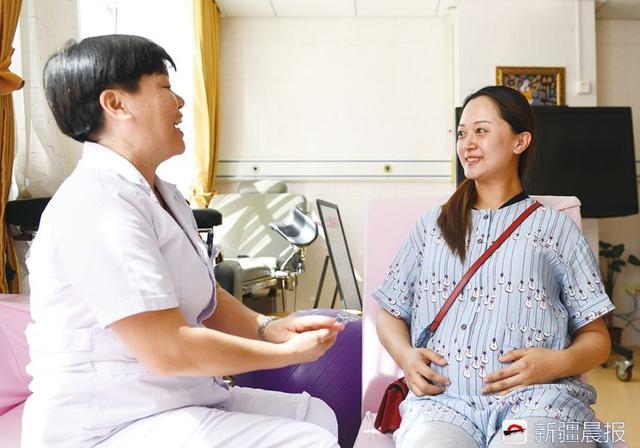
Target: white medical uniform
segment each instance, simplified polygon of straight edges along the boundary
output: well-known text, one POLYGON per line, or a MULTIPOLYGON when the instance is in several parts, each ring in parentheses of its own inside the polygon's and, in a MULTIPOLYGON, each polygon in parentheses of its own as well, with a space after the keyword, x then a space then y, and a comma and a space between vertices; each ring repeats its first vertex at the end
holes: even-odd
POLYGON ((190 326, 200 326, 215 310, 214 274, 190 208, 175 186, 156 178, 156 184, 173 217, 160 204, 143 176, 124 157, 96 143, 85 143, 83 155, 76 169, 55 194, 45 211, 27 263, 30 273, 32 323, 27 330, 31 359, 28 370, 33 377, 23 419, 22 448, 113 446, 195 447, 226 446, 272 446, 289 446, 285 436, 271 442, 266 433, 275 432, 272 425, 290 426, 290 433, 309 440, 312 446, 335 446, 335 435, 318 426, 298 420, 309 420, 325 404, 304 394, 292 395, 227 387, 220 378, 161 376, 147 370, 108 327, 113 322, 138 313, 179 307, 190 326), (275 418, 253 414, 264 408, 268 412, 271 401, 279 403, 275 418), (265 428, 259 439, 247 438, 252 427, 265 428), (233 445, 219 445, 221 440, 233 441, 233 445))

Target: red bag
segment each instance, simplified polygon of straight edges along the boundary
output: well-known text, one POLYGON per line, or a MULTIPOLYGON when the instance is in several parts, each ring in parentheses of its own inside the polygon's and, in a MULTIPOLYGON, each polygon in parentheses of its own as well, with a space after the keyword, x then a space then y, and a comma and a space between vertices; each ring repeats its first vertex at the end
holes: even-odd
MULTIPOLYGON (((425 348, 429 338, 433 335, 455 300, 469 280, 479 268, 528 216, 543 204, 535 202, 523 212, 516 219, 483 254, 476 261, 463 276, 448 298, 445 303, 429 326, 423 330, 419 337, 416 346, 425 348)), ((399 410, 399 405, 407 397, 408 389, 404 376, 389 384, 385 391, 375 421, 375 427, 382 433, 392 433, 399 428, 401 421, 399 410)))
POLYGON ((399 405, 406 397, 408 393, 408 388, 404 376, 394 381, 388 385, 385 391, 377 413, 374 425, 377 430, 383 433, 392 433, 399 428, 401 421, 401 417, 399 411, 399 405))

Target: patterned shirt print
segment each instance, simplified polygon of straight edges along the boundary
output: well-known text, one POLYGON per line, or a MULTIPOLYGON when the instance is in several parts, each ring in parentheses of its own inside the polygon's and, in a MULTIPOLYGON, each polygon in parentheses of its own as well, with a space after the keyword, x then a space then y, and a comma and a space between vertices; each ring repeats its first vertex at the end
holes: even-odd
MULTIPOLYGON (((547 207, 539 207, 479 269, 468 283, 426 345, 447 359, 448 364, 443 367, 432 364, 431 368, 452 380, 445 392, 437 396, 417 397, 410 393, 401 408, 402 413, 412 412, 427 421, 448 421, 463 427, 484 447, 505 418, 544 417, 576 422, 592 421, 595 415, 589 406, 595 402, 595 389, 576 378, 563 378, 554 383, 522 387, 501 397, 481 394, 484 376, 506 366, 497 359, 500 355, 523 347, 540 347, 559 350, 569 346, 577 329, 615 309, 604 291, 597 262, 586 240, 575 223, 567 215, 547 207)), ((384 309, 407 323, 414 346, 420 334, 432 321, 459 280, 472 264, 534 200, 528 198, 495 210, 472 210, 472 231, 467 242, 467 256, 464 262, 453 254, 442 237, 436 222, 442 208, 431 209, 422 215, 399 250, 382 284, 374 291, 373 296, 384 309)))

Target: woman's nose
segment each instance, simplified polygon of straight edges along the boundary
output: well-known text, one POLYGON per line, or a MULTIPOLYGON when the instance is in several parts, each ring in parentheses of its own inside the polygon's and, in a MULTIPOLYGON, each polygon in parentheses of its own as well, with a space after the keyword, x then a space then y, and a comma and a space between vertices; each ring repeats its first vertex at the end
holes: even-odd
POLYGON ((473 135, 468 134, 463 138, 462 143, 462 147, 466 149, 469 148, 474 148, 476 144, 476 143, 475 139, 473 135))
POLYGON ((180 109, 185 105, 185 102, 183 98, 175 92, 171 91, 172 94, 179 110, 180 109))
POLYGON ((176 94, 176 100, 178 104, 178 108, 180 109, 181 108, 185 105, 185 101, 184 100, 180 95, 176 94))

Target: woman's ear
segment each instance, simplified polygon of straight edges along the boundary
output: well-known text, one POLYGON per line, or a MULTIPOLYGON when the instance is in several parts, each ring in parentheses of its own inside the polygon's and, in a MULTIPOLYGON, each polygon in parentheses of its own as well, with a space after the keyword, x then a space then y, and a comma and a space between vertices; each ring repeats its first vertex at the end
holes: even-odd
POLYGON ((516 146, 513 150, 514 154, 520 155, 527 149, 531 142, 532 136, 533 135, 529 132, 526 131, 518 134, 517 139, 516 146))
POLYGON ((131 114, 127 111, 122 92, 115 89, 107 89, 102 91, 99 97, 99 102, 102 108, 106 118, 117 120, 121 120, 129 118, 131 114))

